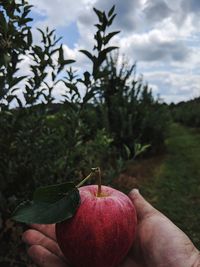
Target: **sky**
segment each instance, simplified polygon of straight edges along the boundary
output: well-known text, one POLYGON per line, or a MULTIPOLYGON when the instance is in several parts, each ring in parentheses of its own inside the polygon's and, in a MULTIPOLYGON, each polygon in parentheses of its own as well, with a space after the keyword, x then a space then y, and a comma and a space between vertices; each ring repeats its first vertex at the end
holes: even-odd
MULTIPOLYGON (((33 29, 46 27, 55 28, 58 36, 63 36, 62 43, 63 41, 66 57, 77 60, 77 67, 84 71, 89 67, 89 62, 86 57, 79 52, 80 48, 90 50, 93 46, 93 35, 95 31, 94 24, 98 21, 93 11, 93 7, 107 12, 115 4, 117 16, 111 30, 118 30, 122 31, 113 40, 113 44, 120 47, 119 52, 122 55, 132 64, 137 61, 137 75, 143 75, 144 82, 147 82, 152 89, 154 95, 160 97, 164 102, 171 103, 175 103, 188 100, 200 96, 200 19, 200 0, 96 0, 28 0, 33 6, 31 16, 34 18, 33 29)), ((39 40, 39 34, 33 30, 35 41, 39 40)))

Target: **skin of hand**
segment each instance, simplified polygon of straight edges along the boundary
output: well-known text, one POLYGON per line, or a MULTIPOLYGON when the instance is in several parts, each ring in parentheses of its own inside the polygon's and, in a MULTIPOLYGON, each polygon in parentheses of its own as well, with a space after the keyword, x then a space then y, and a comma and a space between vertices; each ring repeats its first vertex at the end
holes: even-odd
MULTIPOLYGON (((129 196, 135 206, 137 212, 138 220, 136 239, 135 239, 134 244, 125 260, 119 267, 200 267, 200 253, 187 236, 165 216, 149 204, 141 195, 137 189, 133 189, 130 193, 129 196)), ((55 230, 55 225, 41 225, 33 224, 30 229, 23 233, 22 240, 29 245, 28 254, 39 267, 69 267, 56 241, 55 230)))

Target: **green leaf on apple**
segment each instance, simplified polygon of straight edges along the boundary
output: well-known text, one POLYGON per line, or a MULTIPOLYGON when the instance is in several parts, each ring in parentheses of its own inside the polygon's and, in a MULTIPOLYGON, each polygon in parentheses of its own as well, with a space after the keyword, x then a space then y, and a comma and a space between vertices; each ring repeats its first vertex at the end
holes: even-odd
POLYGON ((33 199, 34 201, 38 201, 52 203, 57 201, 63 198, 66 193, 74 189, 75 188, 75 184, 72 182, 65 182, 67 183, 55 184, 57 185, 44 186, 37 189, 35 191, 33 194, 33 199))
POLYGON ((33 195, 33 201, 26 201, 20 204, 13 213, 12 218, 14 220, 29 224, 35 223, 40 224, 50 224, 60 222, 68 219, 72 217, 75 213, 80 203, 80 196, 78 190, 73 183, 66 183, 50 186, 42 187, 36 190, 33 195))

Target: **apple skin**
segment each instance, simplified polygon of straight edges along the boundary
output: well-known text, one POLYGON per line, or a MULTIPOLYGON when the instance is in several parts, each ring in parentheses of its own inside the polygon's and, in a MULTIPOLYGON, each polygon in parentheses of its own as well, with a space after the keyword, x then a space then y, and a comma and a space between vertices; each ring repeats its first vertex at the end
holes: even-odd
POLYGON ((107 186, 101 186, 102 197, 97 197, 97 185, 90 185, 79 188, 81 203, 74 216, 70 219, 56 224, 56 235, 58 243, 69 264, 74 267, 116 267, 124 259, 132 245, 135 237, 137 218, 134 206, 128 196, 119 191, 107 186))

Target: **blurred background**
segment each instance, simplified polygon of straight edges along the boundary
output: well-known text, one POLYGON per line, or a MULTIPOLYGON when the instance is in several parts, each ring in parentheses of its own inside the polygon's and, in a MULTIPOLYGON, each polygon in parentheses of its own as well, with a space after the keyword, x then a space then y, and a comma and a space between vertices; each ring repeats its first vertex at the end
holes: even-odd
POLYGON ((0 266, 36 266, 27 258, 25 245, 21 241, 21 234, 27 226, 15 222, 10 219, 13 210, 22 200, 31 199, 34 189, 40 186, 69 181, 80 182, 90 171, 92 167, 101 166, 103 183, 114 187, 126 193, 135 187, 140 189, 145 198, 166 215, 187 234, 198 248, 200 248, 200 171, 199 167, 200 157, 200 111, 199 40, 200 42, 198 17, 200 10, 200 2, 180 0, 175 2, 160 0, 155 1, 145 0, 106 1, 82 0, 72 2, 67 0, 58 1, 30 0, 0 0, 0 248, 0 266))

